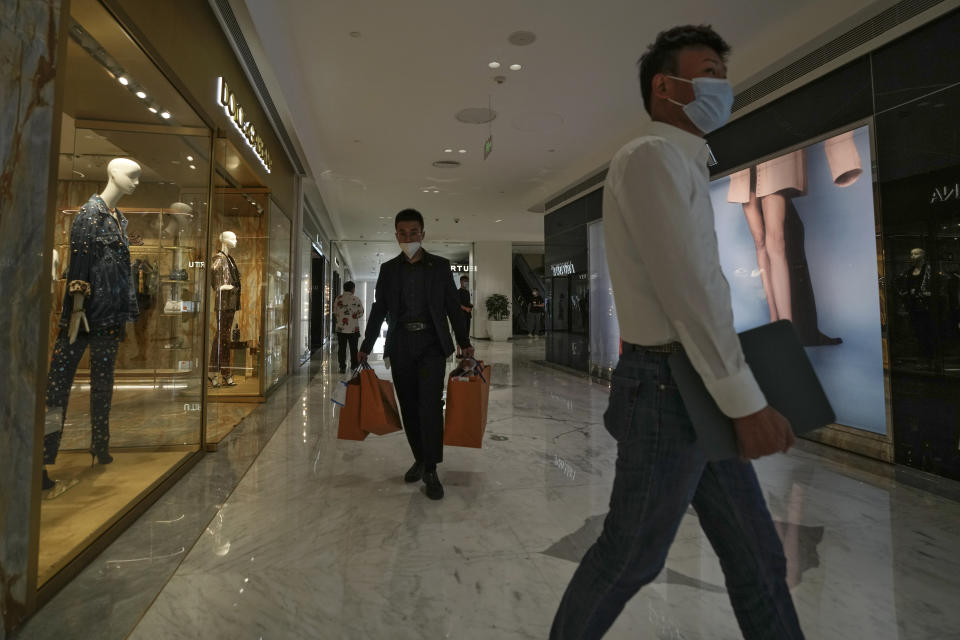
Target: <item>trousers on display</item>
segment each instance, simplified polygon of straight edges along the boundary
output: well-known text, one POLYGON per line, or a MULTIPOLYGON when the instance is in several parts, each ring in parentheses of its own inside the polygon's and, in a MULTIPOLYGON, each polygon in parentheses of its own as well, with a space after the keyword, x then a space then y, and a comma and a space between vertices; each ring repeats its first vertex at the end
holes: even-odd
POLYGON ((231 376, 231 331, 236 310, 218 309, 217 314, 216 330, 212 342, 209 370, 212 374, 219 372, 223 377, 231 376))
POLYGON ((61 428, 44 436, 43 464, 54 464, 59 450, 70 393, 77 367, 88 345, 90 349, 90 377, 91 452, 107 452, 109 445, 109 416, 111 409, 115 366, 120 342, 124 336, 123 325, 95 328, 89 332, 80 331, 74 343, 70 345, 68 328, 62 328, 55 343, 48 378, 46 397, 47 409, 61 409, 61 428))
POLYGON ((443 460, 443 419, 442 396, 445 379, 446 358, 435 331, 431 329, 417 332, 409 332, 402 329, 398 332, 394 355, 391 359, 391 370, 401 410, 403 427, 414 457, 429 470, 443 460))

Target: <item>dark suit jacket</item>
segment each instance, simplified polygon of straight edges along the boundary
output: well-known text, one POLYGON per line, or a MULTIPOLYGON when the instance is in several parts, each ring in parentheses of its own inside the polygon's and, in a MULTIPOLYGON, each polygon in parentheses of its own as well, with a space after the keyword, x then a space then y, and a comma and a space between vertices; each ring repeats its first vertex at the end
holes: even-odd
MULTIPOLYGON (((461 347, 469 347, 469 320, 461 310, 458 293, 452 278, 449 260, 423 251, 422 261, 429 272, 426 277, 429 312, 440 344, 447 357, 455 351, 447 322, 448 318, 461 347)), ((379 334, 382 323, 388 316, 393 319, 399 318, 401 313, 401 300, 400 265, 404 257, 403 253, 382 264, 375 289, 375 301, 369 315, 364 340, 359 351, 370 353, 379 334)), ((391 321, 388 326, 384 357, 392 357, 397 331, 405 331, 391 321)))

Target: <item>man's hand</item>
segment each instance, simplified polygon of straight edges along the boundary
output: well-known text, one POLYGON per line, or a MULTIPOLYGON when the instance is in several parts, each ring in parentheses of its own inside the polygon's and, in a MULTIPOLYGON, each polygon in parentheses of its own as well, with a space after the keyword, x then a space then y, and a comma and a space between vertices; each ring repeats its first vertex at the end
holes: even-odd
POLYGON ((754 459, 780 452, 786 452, 794 444, 795 440, 789 421, 781 414, 772 407, 768 406, 754 414, 733 420, 741 457, 743 459, 754 459))
POLYGON ((368 357, 367 353, 362 351, 358 351, 357 358, 358 358, 358 362, 363 363, 367 362, 368 357))

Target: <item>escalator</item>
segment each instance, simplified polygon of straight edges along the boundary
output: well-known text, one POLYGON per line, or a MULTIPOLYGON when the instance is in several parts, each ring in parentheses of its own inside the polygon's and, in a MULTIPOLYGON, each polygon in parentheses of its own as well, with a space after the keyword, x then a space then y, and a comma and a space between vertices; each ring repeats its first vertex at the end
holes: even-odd
POLYGON ((513 262, 513 294, 511 307, 513 322, 513 334, 524 334, 528 333, 526 313, 532 296, 532 290, 537 289, 542 297, 546 292, 541 278, 529 265, 523 255, 514 253, 513 262))

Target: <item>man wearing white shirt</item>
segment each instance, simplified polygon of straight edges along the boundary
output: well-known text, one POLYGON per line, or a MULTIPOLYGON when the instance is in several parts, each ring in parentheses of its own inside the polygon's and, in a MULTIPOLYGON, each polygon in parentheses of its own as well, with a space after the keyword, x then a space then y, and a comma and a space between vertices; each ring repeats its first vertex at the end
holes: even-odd
POLYGON ((729 287, 721 272, 708 187, 710 152, 703 136, 727 122, 734 99, 724 65, 730 47, 708 26, 681 26, 662 33, 638 62, 644 104, 652 119, 645 134, 624 146, 612 159, 604 188, 603 212, 607 255, 624 349, 613 376, 605 426, 618 443, 616 478, 602 535, 584 557, 566 591, 553 624, 551 639, 601 638, 632 596, 659 575, 682 518, 691 503, 721 562, 731 603, 745 639, 795 640, 803 637, 786 581, 786 564, 782 547, 749 459, 784 451, 794 443, 789 421, 768 405, 743 356, 733 324, 729 287), (718 405, 734 421, 742 458, 710 463, 695 444, 695 433, 667 363, 670 353, 684 349, 718 405))

